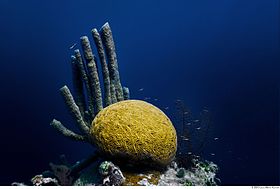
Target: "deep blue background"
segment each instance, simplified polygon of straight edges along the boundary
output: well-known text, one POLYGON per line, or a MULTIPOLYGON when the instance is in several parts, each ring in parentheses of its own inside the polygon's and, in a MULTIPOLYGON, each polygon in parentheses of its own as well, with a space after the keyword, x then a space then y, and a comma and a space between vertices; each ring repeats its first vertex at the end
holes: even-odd
POLYGON ((67 126, 74 129, 73 122, 68 114, 58 90, 64 84, 71 86, 71 71, 69 63, 70 47, 73 43, 78 42, 81 35, 90 35, 90 30, 94 27, 100 28, 106 21, 110 22, 115 39, 122 82, 131 88, 132 97, 142 99, 146 96, 160 99, 155 104, 162 108, 168 106, 167 114, 171 114, 174 108, 174 99, 183 99, 188 107, 196 114, 206 105, 212 113, 213 136, 221 138, 217 141, 211 141, 205 150, 205 158, 216 162, 220 167, 219 175, 223 185, 279 185, 279 66, 280 61, 279 34, 279 0, 233 0, 153 1, 147 0, 135 1, 91 0, 77 1, 0 0, 0 6, 0 45, 1 64, 0 73, 1 89, 0 93, 1 121, 0 141, 1 147, 0 184, 8 185, 14 181, 25 181, 48 168, 48 162, 56 160, 62 152, 72 161, 76 161, 89 155, 93 147, 87 144, 77 143, 63 137, 50 127, 49 123, 54 117, 60 120, 67 126), (138 88, 144 88, 144 92, 139 92, 138 88), (210 157, 209 153, 217 154, 210 157))

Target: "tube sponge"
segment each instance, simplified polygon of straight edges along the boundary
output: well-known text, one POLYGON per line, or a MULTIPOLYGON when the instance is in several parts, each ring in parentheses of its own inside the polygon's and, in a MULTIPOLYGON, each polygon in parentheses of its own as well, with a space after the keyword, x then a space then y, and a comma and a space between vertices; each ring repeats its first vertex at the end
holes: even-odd
POLYGON ((155 164, 164 166, 169 164, 175 156, 177 148, 177 140, 176 131, 168 117, 158 108, 146 102, 138 100, 124 100, 111 105, 99 112, 93 121, 90 130, 90 135, 94 143, 98 146, 100 150, 106 154, 116 158, 124 158, 134 162, 144 162, 150 164, 155 163, 155 164))

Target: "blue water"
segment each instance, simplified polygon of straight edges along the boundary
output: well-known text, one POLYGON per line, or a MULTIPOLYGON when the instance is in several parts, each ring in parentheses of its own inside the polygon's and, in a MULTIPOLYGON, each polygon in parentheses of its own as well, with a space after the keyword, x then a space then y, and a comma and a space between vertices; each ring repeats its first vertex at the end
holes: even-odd
POLYGON ((206 106, 212 114, 212 125, 211 136, 220 138, 216 141, 211 140, 204 150, 206 159, 213 161, 220 166, 219 177, 224 185, 279 185, 279 65, 280 61, 279 30, 279 0, 240 0, 214 1, 198 0, 194 1, 174 0, 153 1, 147 0, 137 1, 98 1, 94 0, 74 1, 0 0, 1 33, 0 37, 1 67, 0 79, 1 129, 0 133, 1 155, 0 185, 8 185, 14 181, 25 181, 47 169, 49 161, 55 161, 60 154, 64 154, 73 162, 86 157, 91 153, 92 147, 87 144, 74 142, 58 134, 48 123, 54 118, 59 119, 69 128, 76 129, 59 93, 58 89, 65 84, 71 86, 71 72, 69 60, 71 54, 70 45, 78 43, 80 35, 90 35, 90 30, 94 27, 100 28, 107 20, 112 28, 116 46, 122 83, 130 87, 132 98, 141 99, 151 97, 159 99, 155 104, 160 108, 171 107, 164 111, 169 115, 173 115, 175 99, 182 99, 195 115, 206 106), (144 87, 142 93, 137 90, 144 87), (215 152, 215 157, 209 154, 215 152))

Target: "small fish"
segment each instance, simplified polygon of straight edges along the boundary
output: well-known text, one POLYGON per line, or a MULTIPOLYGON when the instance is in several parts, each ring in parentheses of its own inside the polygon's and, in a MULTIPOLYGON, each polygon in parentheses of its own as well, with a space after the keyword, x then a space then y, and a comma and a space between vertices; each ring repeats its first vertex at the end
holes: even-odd
POLYGON ((143 91, 144 89, 145 88, 141 88, 137 91, 143 91))
POLYGON ((71 50, 77 45, 77 44, 78 43, 74 43, 73 45, 68 48, 71 50))
POLYGON ((182 135, 181 138, 183 138, 183 140, 189 140, 189 138, 185 138, 187 137, 182 135))
POLYGON ((156 99, 155 97, 154 101, 158 101, 157 97, 156 99))
POLYGON ((200 127, 195 128, 198 130, 199 130, 202 128, 200 127))
POLYGON ((150 97, 145 97, 144 100, 150 100, 152 98, 150 97))
POLYGON ((210 111, 206 109, 202 110, 205 112, 209 112, 210 111))
POLYGON ((184 139, 182 140, 189 141, 189 139, 187 138, 182 138, 184 139))
POLYGON ((216 156, 214 155, 216 154, 212 153, 209 155, 216 156))
POLYGON ((165 107, 165 110, 168 110, 169 108, 170 107, 165 107))
POLYGON ((214 140, 218 140, 220 138, 215 137, 217 138, 214 138, 214 140))
POLYGON ((184 112, 184 115, 188 114, 190 112, 184 112))
POLYGON ((191 125, 191 123, 187 123, 187 125, 191 125))
POLYGON ((193 122, 199 122, 199 120, 193 120, 193 122))
POLYGON ((186 153, 190 155, 193 153, 191 152, 186 153))

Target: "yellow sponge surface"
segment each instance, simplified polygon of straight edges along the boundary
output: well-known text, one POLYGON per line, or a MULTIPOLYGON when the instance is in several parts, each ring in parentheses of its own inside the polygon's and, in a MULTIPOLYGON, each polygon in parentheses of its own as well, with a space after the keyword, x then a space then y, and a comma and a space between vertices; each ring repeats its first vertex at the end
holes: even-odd
POLYGON ((106 154, 115 157, 124 157, 136 162, 139 161, 150 161, 162 165, 166 165, 170 163, 175 156, 177 148, 177 140, 176 131, 169 118, 159 109, 153 105, 144 101, 138 100, 126 100, 111 105, 100 111, 93 121, 90 132, 96 145, 106 154))

